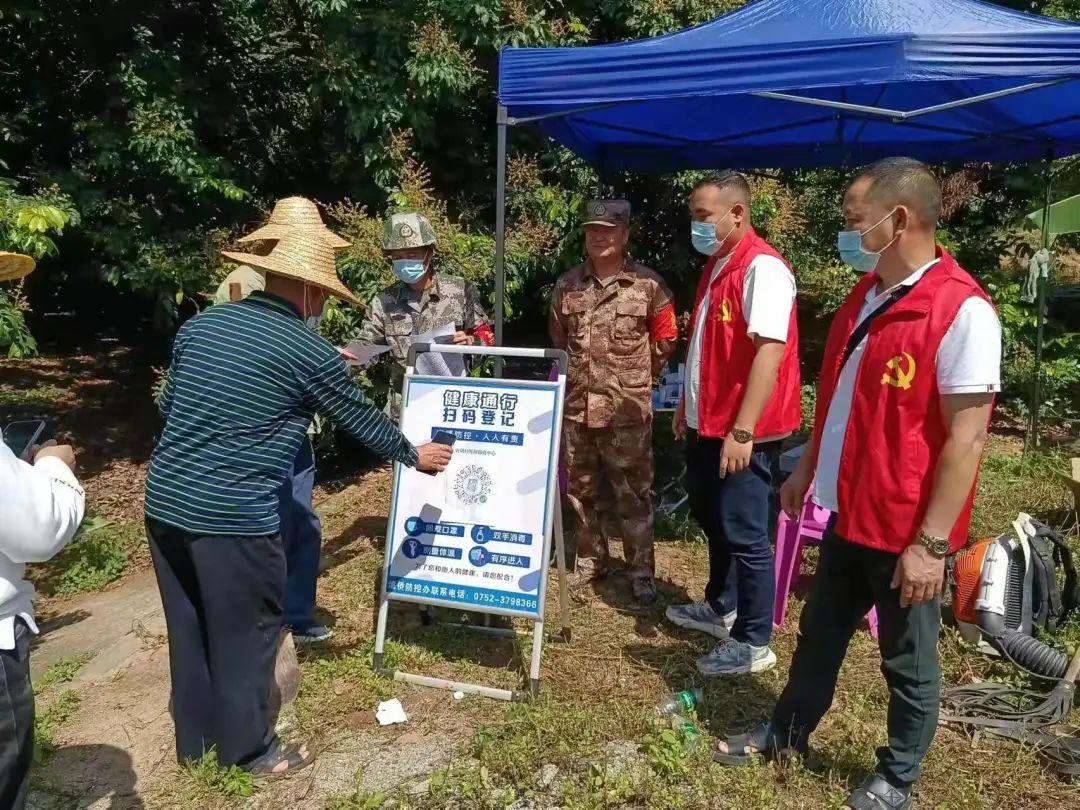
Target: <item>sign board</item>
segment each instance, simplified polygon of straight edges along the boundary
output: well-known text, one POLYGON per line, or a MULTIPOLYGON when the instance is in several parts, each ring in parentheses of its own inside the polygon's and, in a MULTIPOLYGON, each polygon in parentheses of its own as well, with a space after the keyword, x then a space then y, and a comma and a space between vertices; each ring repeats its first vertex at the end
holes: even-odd
POLYGON ((542 620, 556 488, 558 437, 555 423, 561 408, 562 384, 555 382, 408 375, 403 390, 401 429, 413 444, 424 444, 442 430, 456 435, 453 458, 445 472, 434 476, 401 466, 395 479, 388 531, 383 593, 389 598, 542 620))

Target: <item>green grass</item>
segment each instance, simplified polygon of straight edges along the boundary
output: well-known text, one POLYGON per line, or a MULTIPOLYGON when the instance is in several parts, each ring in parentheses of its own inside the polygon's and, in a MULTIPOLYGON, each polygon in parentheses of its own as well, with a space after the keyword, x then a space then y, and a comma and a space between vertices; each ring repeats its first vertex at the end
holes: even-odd
POLYGON ((71 596, 98 590, 123 576, 131 549, 143 540, 142 526, 134 524, 121 524, 96 516, 86 518, 77 535, 67 548, 47 563, 30 567, 30 576, 41 593, 50 596, 71 596))
POLYGON ((1064 455, 1052 452, 1025 453, 1011 452, 999 442, 991 443, 982 463, 971 531, 973 537, 995 536, 1009 530, 1018 513, 1025 512, 1055 528, 1072 525, 1071 514, 1074 507, 1071 494, 1057 475, 1069 470, 1069 463, 1064 455))
POLYGON ((232 797, 242 798, 252 796, 254 791, 253 779, 251 774, 234 765, 224 767, 219 764, 216 751, 208 751, 201 759, 182 768, 184 774, 196 789, 197 793, 207 793, 225 798, 232 797))
POLYGON ((23 389, 6 386, 0 386, 0 408, 28 408, 49 406, 62 400, 70 394, 67 390, 51 385, 45 385, 23 389))
POLYGON ((46 707, 37 707, 34 725, 34 763, 41 763, 48 759, 55 751, 55 736, 72 718, 80 706, 81 698, 74 690, 67 690, 62 693, 46 707))
POLYGON ((35 693, 41 694, 47 692, 57 685, 70 683, 78 673, 93 656, 89 653, 83 653, 74 657, 61 659, 48 667, 41 677, 35 682, 35 693))
MULTIPOLYGON (((323 806, 330 810, 501 810, 523 801, 539 809, 588 810, 720 810, 724 808, 840 808, 848 793, 874 765, 874 749, 885 741, 886 692, 875 642, 863 631, 853 640, 832 707, 812 741, 817 757, 806 765, 762 765, 728 770, 709 761, 708 750, 717 739, 745 730, 766 718, 785 682, 802 602, 793 597, 788 621, 773 639, 780 666, 750 679, 707 679, 697 744, 651 719, 650 707, 673 691, 700 684, 693 661, 713 643, 701 634, 681 632, 662 621, 663 604, 644 617, 613 586, 573 606, 574 642, 545 645, 541 698, 513 705, 476 698, 454 701, 443 693, 389 681, 371 671, 373 613, 382 553, 353 537, 335 537, 333 524, 348 517, 329 518, 328 541, 338 548, 336 563, 320 580, 320 604, 338 618, 332 645, 301 652, 302 678, 295 731, 318 749, 334 750, 335 742, 355 736, 379 742, 380 757, 407 756, 413 735, 438 738, 450 760, 432 773, 411 774, 388 787, 365 792, 356 781, 323 806), (370 716, 379 700, 400 696, 410 716, 404 728, 376 729, 370 716), (641 636, 636 631, 643 617, 655 622, 656 634, 641 636)), ((918 806, 950 810, 1074 807, 1079 793, 1048 775, 1032 752, 1009 743, 974 741, 955 731, 942 728, 932 748, 919 787, 918 806)), ((520 684, 522 647, 443 625, 421 626, 412 608, 398 605, 392 613, 386 663, 392 668, 497 685, 520 684)), ((1003 447, 993 447, 988 459, 978 509, 983 524, 1009 523, 1020 509, 1049 519, 1067 503, 1048 473, 1058 468, 1058 459, 1010 457, 1003 447)), ((657 545, 660 576, 697 597, 708 567, 701 543, 673 542, 657 545)), ((945 631, 941 645, 945 683, 968 681, 974 676, 1008 677, 1005 668, 962 647, 953 631, 945 631)), ((189 809, 241 807, 243 800, 185 775, 179 782, 171 776, 165 806, 189 809)), ((258 806, 289 807, 296 794, 278 785, 259 789, 258 806)), ((377 759, 354 763, 365 782, 380 765, 377 759)), ((346 491, 333 498, 348 503, 356 494, 346 491)), ((805 563, 812 570, 815 554, 812 548, 805 563)), ((664 600, 683 598, 669 589, 664 600)))
POLYGON ((81 697, 73 690, 66 690, 52 698, 58 687, 70 683, 93 656, 85 653, 74 657, 62 659, 49 666, 34 685, 36 701, 34 724, 34 763, 39 764, 45 761, 55 752, 55 736, 70 720, 79 708, 81 697))

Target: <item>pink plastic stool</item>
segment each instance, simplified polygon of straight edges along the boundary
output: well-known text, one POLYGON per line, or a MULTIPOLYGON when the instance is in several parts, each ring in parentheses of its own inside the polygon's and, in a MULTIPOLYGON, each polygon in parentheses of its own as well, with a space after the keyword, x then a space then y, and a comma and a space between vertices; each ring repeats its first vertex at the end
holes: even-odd
MULTIPOLYGON (((780 627, 786 618, 788 597, 799 577, 803 555, 804 544, 809 541, 820 543, 826 530, 831 511, 812 502, 812 488, 808 493, 801 512, 797 519, 793 519, 781 510, 777 526, 775 557, 775 576, 774 627, 780 627)), ((877 639, 877 622, 876 609, 872 609, 867 616, 871 635, 877 639)))

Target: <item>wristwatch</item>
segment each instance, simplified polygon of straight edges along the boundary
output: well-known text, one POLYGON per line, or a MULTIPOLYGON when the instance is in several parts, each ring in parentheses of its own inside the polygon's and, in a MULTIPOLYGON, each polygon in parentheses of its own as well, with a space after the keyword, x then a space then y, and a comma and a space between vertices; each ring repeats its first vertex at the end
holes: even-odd
POLYGON ((950 543, 948 538, 939 537, 931 535, 921 529, 916 538, 915 542, 927 549, 933 556, 939 559, 943 559, 949 554, 950 548, 950 543))
POLYGON ((745 444, 753 441, 753 432, 743 428, 733 427, 731 431, 732 440, 740 444, 745 444))

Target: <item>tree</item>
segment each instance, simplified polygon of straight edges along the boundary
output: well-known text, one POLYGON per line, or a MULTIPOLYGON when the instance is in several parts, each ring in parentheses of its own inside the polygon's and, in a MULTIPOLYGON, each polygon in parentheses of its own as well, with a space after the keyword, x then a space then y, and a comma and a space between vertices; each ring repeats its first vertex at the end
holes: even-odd
MULTIPOLYGON (((442 262, 491 289, 496 69, 499 49, 506 45, 579 45, 651 36, 692 25, 744 5, 741 0, 313 0, 8 0, 1 11, 0 155, 21 194, 56 188, 81 219, 58 240, 69 277, 100 277, 153 303, 156 322, 167 334, 184 304, 213 286, 223 273, 217 251, 255 223, 276 197, 298 193, 321 200, 357 245, 343 257, 342 272, 366 294, 385 280, 385 268, 373 246, 379 218, 408 204, 421 206, 439 222, 442 262)), ((515 131, 511 144, 507 300, 511 332, 539 335, 551 281, 581 257, 580 206, 602 186, 591 169, 530 131, 515 131)), ((843 174, 820 172, 767 173, 756 180, 755 217, 794 261, 810 305, 829 309, 850 280, 833 250, 843 174)), ((686 239, 684 195, 694 175, 605 178, 607 192, 626 195, 635 202, 635 254, 667 275, 685 307, 700 265, 686 239)), ((1008 239, 1019 213, 1039 205, 1039 197, 1021 172, 995 173, 976 168, 955 182, 960 203, 951 213, 946 234, 979 273, 1001 264, 990 247, 1008 239)), ((1080 10, 1072 0, 1008 0, 1011 7, 1078 19, 1080 10)), ((1062 165, 1062 181, 1077 174, 1073 162, 1062 165)))

